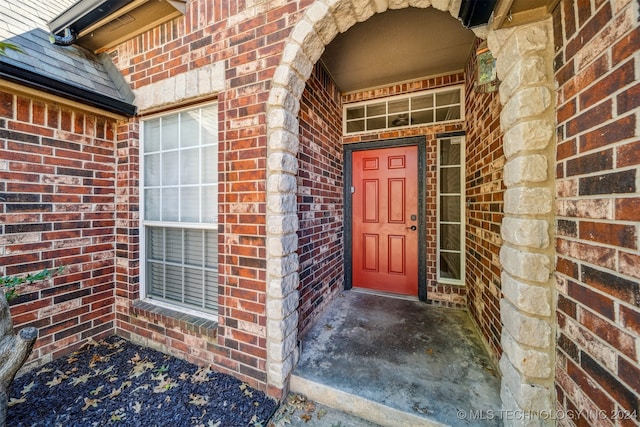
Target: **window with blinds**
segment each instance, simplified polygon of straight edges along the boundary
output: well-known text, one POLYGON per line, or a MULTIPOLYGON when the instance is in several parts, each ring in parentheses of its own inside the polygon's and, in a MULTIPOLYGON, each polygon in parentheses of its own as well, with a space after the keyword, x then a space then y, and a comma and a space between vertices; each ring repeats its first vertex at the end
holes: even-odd
POLYGON ((149 299, 209 314, 217 314, 218 303, 217 199, 218 177, 217 105, 208 105, 143 121, 143 144, 142 177, 144 252, 145 256, 143 272, 145 296, 149 299))

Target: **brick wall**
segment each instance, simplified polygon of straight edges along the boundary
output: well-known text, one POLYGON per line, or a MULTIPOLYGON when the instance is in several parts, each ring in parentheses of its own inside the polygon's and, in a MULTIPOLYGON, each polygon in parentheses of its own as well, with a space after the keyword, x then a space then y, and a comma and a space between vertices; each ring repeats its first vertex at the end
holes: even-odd
MULTIPOLYGON (((139 89, 218 62, 225 63, 225 80, 222 92, 201 94, 188 96, 179 103, 156 105, 166 111, 200 101, 217 101, 219 114, 219 228, 219 311, 217 327, 203 329, 196 319, 165 310, 156 310, 144 304, 134 304, 139 295, 139 243, 137 239, 138 181, 138 123, 132 122, 122 129, 119 171, 127 185, 118 196, 126 210, 119 212, 118 247, 117 302, 117 331, 127 337, 200 364, 214 364, 218 370, 232 374, 265 391, 267 382, 266 319, 266 102, 275 68, 279 63, 284 41, 295 22, 298 4, 290 2, 276 7, 264 1, 254 7, 247 7, 240 2, 195 0, 188 2, 186 16, 161 25, 113 49, 109 54, 133 89, 139 89)), ((271 390, 277 396, 280 390, 271 390)))
POLYGON ((501 354, 500 338, 501 334, 500 306, 501 290, 501 266, 499 258, 501 243, 501 225, 503 217, 503 201, 504 197, 503 171, 505 160, 500 122, 501 105, 498 92, 482 94, 475 91, 475 81, 476 61, 474 49, 466 68, 466 98, 465 102, 466 116, 466 219, 466 266, 469 310, 480 330, 493 358, 497 361, 501 354))
MULTIPOLYGON (((388 130, 342 137, 345 144, 424 135, 426 139, 426 155, 427 159, 426 176, 426 205, 427 217, 425 222, 427 230, 426 252, 427 256, 427 301, 432 304, 454 307, 466 307, 467 288, 462 286, 455 286, 444 284, 439 284, 436 279, 437 275, 436 253, 437 247, 436 222, 437 204, 437 134, 464 130, 464 122, 440 125, 388 130)), ((342 99, 343 103, 355 102, 443 87, 465 83, 463 72, 451 75, 431 78, 423 80, 364 91, 345 94, 342 99)))
POLYGON ((343 289, 344 277, 343 222, 344 218, 343 203, 343 156, 341 140, 342 132, 342 110, 340 95, 336 86, 320 63, 317 63, 302 96, 299 118, 300 122, 300 145, 298 157, 298 195, 299 239, 298 243, 300 286, 300 297, 298 330, 302 333, 310 326, 315 316, 320 313, 339 291, 343 289))
MULTIPOLYGON (((638 135, 640 92, 638 62, 640 46, 640 30, 638 26, 638 3, 633 1, 562 1, 553 12, 556 55, 555 64, 558 85, 557 205, 557 241, 558 340, 556 386, 558 406, 568 409, 600 411, 609 416, 619 410, 640 412, 640 253, 638 245, 640 213, 640 191, 637 180, 640 163, 640 141, 638 135)), ((614 421, 600 420, 600 425, 611 425, 614 421)), ((623 425, 632 424, 627 420, 618 422, 623 425)))
POLYGON ((52 279, 22 289, 19 296, 10 304, 15 327, 35 326, 38 330, 38 339, 27 367, 39 365, 75 349, 91 338, 98 339, 113 332, 115 217, 116 174, 115 169, 115 120, 6 92, 0 92, 0 195, 3 199, 0 204, 0 274, 20 276, 64 265, 64 272, 52 279))

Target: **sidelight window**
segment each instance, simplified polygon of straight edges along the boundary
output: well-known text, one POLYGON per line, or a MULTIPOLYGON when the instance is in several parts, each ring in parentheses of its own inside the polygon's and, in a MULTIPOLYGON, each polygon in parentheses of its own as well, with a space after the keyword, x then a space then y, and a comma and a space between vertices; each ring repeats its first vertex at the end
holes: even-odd
POLYGON ((464 174, 463 170, 464 160, 464 137, 456 137, 438 139, 438 212, 437 216, 438 228, 437 238, 438 242, 438 281, 461 285, 464 275, 464 174))

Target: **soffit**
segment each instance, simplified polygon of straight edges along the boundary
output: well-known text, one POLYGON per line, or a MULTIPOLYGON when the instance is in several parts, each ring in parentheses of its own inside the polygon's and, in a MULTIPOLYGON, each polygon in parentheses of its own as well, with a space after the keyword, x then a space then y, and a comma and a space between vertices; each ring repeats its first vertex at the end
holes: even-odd
POLYGON ((475 35, 447 12, 443 12, 433 8, 407 8, 395 10, 391 10, 372 16, 369 20, 357 24, 344 33, 338 35, 326 48, 321 60, 342 92, 349 92, 432 76, 447 74, 463 70, 467 61, 475 39, 475 35))
POLYGON ((82 0, 49 23, 52 32, 59 35, 64 35, 65 28, 69 28, 77 37, 73 43, 95 52, 99 53, 130 39, 174 18, 184 15, 186 8, 186 0, 82 0))

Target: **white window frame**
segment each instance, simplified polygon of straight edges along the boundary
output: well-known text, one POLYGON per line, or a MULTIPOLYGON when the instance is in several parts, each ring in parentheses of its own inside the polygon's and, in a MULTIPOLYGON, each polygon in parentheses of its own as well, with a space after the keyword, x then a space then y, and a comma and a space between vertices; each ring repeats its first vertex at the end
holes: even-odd
MULTIPOLYGON (((463 121, 465 120, 465 107, 464 103, 465 95, 465 89, 463 84, 458 85, 454 85, 438 88, 392 96, 345 104, 343 106, 343 136, 349 136, 375 132, 438 125, 463 121), (458 89, 460 96, 459 106, 460 108, 460 118, 442 121, 437 121, 435 114, 437 107, 435 104, 431 109, 434 113, 434 121, 426 123, 410 124, 398 126, 388 126, 388 119, 386 127, 375 129, 351 132, 347 132, 347 123, 358 119, 347 120, 347 110, 356 107, 364 106, 366 112, 366 106, 385 102, 387 103, 427 95, 436 95, 439 93, 452 91, 458 89)), ((384 115, 374 116, 377 117, 384 117, 386 119, 399 113, 389 113, 387 107, 387 111, 384 115)), ((366 123, 367 117, 365 112, 364 120, 366 128, 366 123)), ((408 112, 412 111, 410 106, 408 112)), ((457 104, 449 104, 452 106, 457 104)))
MULTIPOLYGON (((170 221, 157 221, 145 220, 145 201, 144 197, 145 183, 145 175, 144 128, 145 122, 161 117, 166 117, 176 115, 182 112, 216 106, 216 119, 217 121, 218 101, 214 102, 186 107, 147 116, 140 120, 139 139, 139 239, 140 250, 139 252, 140 278, 140 300, 144 301, 156 306, 214 321, 218 321, 218 315, 210 312, 199 310, 176 303, 149 297, 147 291, 146 275, 147 261, 146 232, 148 227, 154 227, 218 231, 219 222, 205 223, 201 223, 170 221)), ((215 154, 219 154, 219 141, 215 144, 218 149, 215 154)))
MULTIPOLYGON (((437 237, 436 254, 436 263, 437 283, 456 285, 465 285, 466 269, 465 243, 466 229, 465 194, 465 136, 449 136, 437 138, 437 176, 436 217, 436 233, 437 237), (446 277, 441 277, 440 261, 441 249, 441 224, 458 224, 458 222, 441 222, 440 214, 441 208, 441 165, 441 141, 445 139, 459 139, 461 147, 460 152, 460 195, 460 237, 460 279, 454 279, 446 277)), ((455 165, 443 165, 446 167, 455 167, 455 165)), ((458 195, 451 193, 444 193, 444 195, 458 195)))

